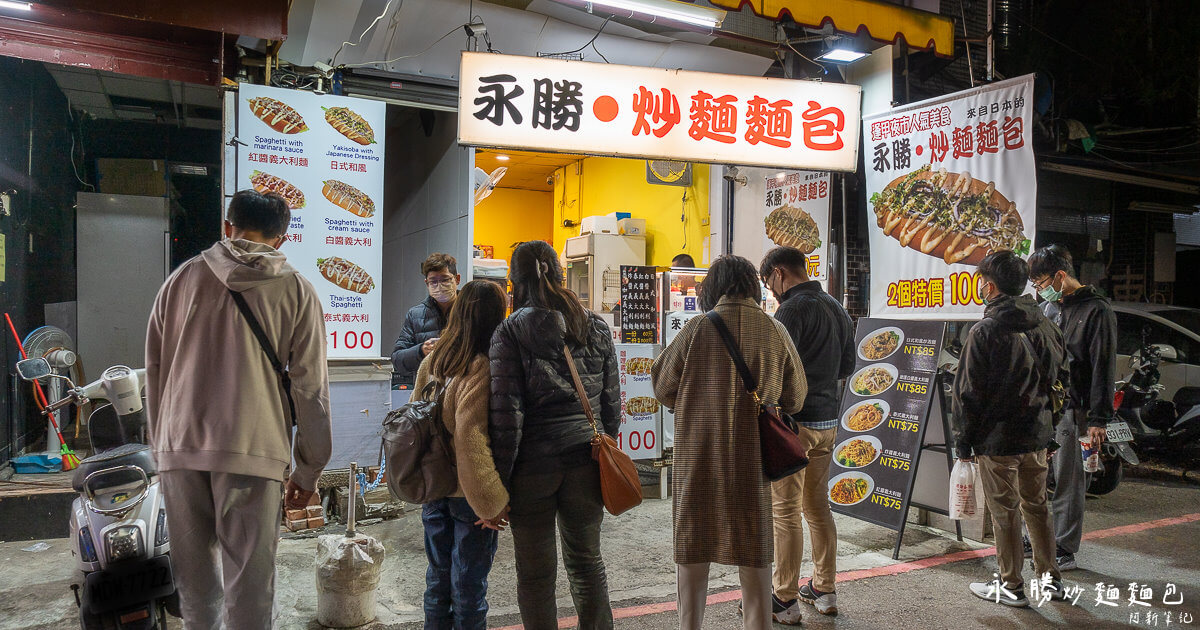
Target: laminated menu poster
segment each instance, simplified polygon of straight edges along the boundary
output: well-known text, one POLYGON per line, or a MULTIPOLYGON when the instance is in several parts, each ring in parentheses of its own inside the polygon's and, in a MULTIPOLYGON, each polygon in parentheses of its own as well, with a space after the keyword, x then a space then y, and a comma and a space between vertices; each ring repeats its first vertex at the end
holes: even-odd
POLYGON ((629 344, 621 343, 616 346, 622 406, 621 428, 617 438, 620 448, 634 459, 652 459, 660 456, 663 448, 660 437, 660 422, 662 407, 655 397, 651 377, 651 370, 660 349, 658 345, 637 343, 629 344))
POLYGON ((286 243, 281 247, 290 264, 312 283, 320 298, 325 318, 329 358, 372 358, 382 356, 380 340, 381 306, 385 103, 374 101, 248 84, 239 85, 237 129, 238 139, 237 188, 279 193, 287 200, 292 213, 286 243))
POLYGON ((992 251, 1011 250, 1024 257, 1029 254, 1036 225, 1037 176, 1032 136, 1034 121, 1034 75, 1028 75, 893 109, 864 118, 865 178, 870 209, 869 232, 872 274, 871 278, 870 315, 897 319, 966 320, 981 318, 984 308, 978 264, 992 251))
POLYGON ((944 324, 940 322, 895 321, 865 318, 859 320, 856 341, 857 362, 853 374, 847 381, 841 407, 828 487, 829 499, 834 511, 897 530, 904 524, 933 394, 944 324))
POLYGON ((621 279, 620 293, 621 311, 621 342, 626 343, 656 344, 658 340, 659 309, 656 276, 656 268, 652 266, 636 266, 622 265, 620 269, 621 279))

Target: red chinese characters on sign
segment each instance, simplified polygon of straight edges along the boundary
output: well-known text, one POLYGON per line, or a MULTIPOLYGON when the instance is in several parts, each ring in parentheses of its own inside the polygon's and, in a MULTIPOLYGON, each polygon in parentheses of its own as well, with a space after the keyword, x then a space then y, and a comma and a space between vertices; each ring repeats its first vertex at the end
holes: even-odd
POLYGON ((638 94, 634 95, 633 104, 633 110, 637 116, 632 133, 633 136, 652 133, 655 137, 662 138, 676 125, 682 120, 678 100, 669 90, 662 88, 661 95, 657 95, 645 87, 640 87, 638 94), (659 127, 651 129, 651 120, 659 127))
POLYGON ((792 119, 792 114, 789 108, 794 104, 790 100, 782 100, 771 102, 758 95, 747 101, 747 113, 746 117, 747 127, 745 138, 750 144, 755 145, 762 142, 781 148, 787 148, 791 147, 792 119))
POLYGON ((997 121, 993 120, 985 123, 982 122, 976 125, 976 146, 978 154, 992 153, 993 154, 998 152, 998 137, 997 121))
POLYGON ((817 101, 809 101, 807 110, 802 113, 803 141, 807 148, 822 151, 833 151, 843 149, 844 143, 840 135, 845 126, 845 115, 840 109, 833 107, 822 108, 817 101))
POLYGON ((371 238, 345 237, 341 236, 326 236, 325 243, 327 245, 369 246, 373 243, 371 238))
POLYGON ((362 163, 330 161, 330 170, 341 170, 358 172, 367 173, 367 164, 362 163))
POLYGON ((922 132, 952 125, 950 108, 946 106, 931 109, 877 121, 870 125, 871 140, 876 141, 888 139, 894 137, 906 136, 918 132, 922 132))
POLYGON ((289 232, 286 236, 286 240, 290 242, 302 242, 303 233, 298 232, 289 232))
POLYGON ((734 104, 738 99, 731 95, 716 96, 700 90, 693 98, 689 112, 691 123, 688 134, 695 140, 711 139, 726 144, 736 143, 737 121, 737 110, 734 104))
POLYGON ((325 313, 324 318, 326 322, 345 322, 368 323, 370 320, 370 314, 356 314, 344 313, 340 314, 336 313, 325 313))
POLYGON ((287 156, 264 153, 251 152, 248 157, 248 161, 262 164, 283 165, 287 165, 304 167, 308 167, 308 158, 293 156, 287 156))
POLYGON ((889 285, 887 290, 888 302, 889 306, 906 309, 911 308, 937 308, 945 305, 945 278, 920 278, 909 280, 900 280, 889 285))
POLYGON ((931 163, 944 161, 950 149, 950 144, 945 131, 934 132, 930 137, 929 150, 931 163))
POLYGON ((1023 129, 1023 121, 1021 117, 1012 118, 1005 116, 1002 128, 1005 149, 1010 150, 1017 149, 1024 146, 1023 129))

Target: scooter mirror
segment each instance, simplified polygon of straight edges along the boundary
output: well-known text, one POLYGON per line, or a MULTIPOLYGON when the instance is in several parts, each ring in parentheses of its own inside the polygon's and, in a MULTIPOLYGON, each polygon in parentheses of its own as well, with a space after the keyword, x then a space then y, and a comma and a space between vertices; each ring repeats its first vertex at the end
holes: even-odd
POLYGON ((19 376, 26 381, 36 381, 51 375, 52 371, 49 362, 43 358, 32 358, 19 361, 16 365, 19 376))
POLYGON ((1159 352, 1160 358, 1165 361, 1178 361, 1178 352, 1172 345, 1158 343, 1160 344, 1152 344, 1159 352))

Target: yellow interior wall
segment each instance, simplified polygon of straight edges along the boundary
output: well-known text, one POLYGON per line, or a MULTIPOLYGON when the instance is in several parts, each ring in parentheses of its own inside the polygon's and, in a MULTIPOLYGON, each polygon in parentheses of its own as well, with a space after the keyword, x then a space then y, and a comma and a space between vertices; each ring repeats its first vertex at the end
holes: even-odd
POLYGON ((551 240, 554 235, 553 228, 554 212, 552 202, 553 196, 550 192, 503 188, 497 188, 474 208, 474 245, 492 245, 495 257, 510 261, 512 243, 530 240, 551 240))
POLYGON ((693 164, 691 187, 681 187, 646 183, 646 169, 644 160, 597 157, 590 157, 557 170, 554 177, 553 208, 553 245, 561 254, 567 238, 578 236, 580 219, 587 216, 604 215, 618 211, 631 213, 633 218, 647 219, 647 264, 662 266, 669 265, 672 258, 681 253, 690 253, 699 265, 708 265, 703 257, 704 243, 710 234, 709 215, 709 167, 705 164, 693 164), (575 227, 565 228, 561 225, 565 218, 577 223, 575 227), (685 241, 685 223, 680 220, 682 214, 686 217, 686 246, 685 241))

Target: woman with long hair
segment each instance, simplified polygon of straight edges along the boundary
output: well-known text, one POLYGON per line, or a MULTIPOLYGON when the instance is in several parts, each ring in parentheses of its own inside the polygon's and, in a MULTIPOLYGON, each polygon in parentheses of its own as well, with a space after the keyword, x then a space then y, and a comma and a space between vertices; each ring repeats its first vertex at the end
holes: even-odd
POLYGON ((592 430, 575 387, 563 348, 569 348, 592 408, 598 412, 599 430, 615 436, 620 424, 620 395, 615 352, 609 328, 601 318, 585 309, 575 295, 563 286, 563 273, 555 250, 542 240, 521 243, 513 253, 510 272, 514 311, 493 336, 490 352, 492 379, 490 434, 496 466, 511 495, 511 519, 518 583, 518 604, 526 630, 558 629, 555 584, 557 566, 555 532, 557 523, 562 543, 562 553, 581 630, 613 628, 604 563, 600 553, 600 526, 603 514, 598 465, 591 457, 592 430))
POLYGON ((453 448, 457 463, 458 489, 449 497, 425 504, 422 511, 428 565, 424 605, 426 629, 485 630, 488 605, 486 601, 487 579, 497 547, 497 534, 506 524, 509 496, 497 473, 489 443, 488 426, 491 375, 488 353, 491 337, 505 315, 507 296, 497 284, 479 279, 466 284, 456 298, 439 341, 417 370, 414 398, 431 400, 444 389, 441 417, 453 438, 453 448))
MULTIPOLYGON (((758 419, 759 404, 746 388, 715 324, 706 317, 693 317, 652 366, 652 379, 657 399, 676 413, 672 487, 674 539, 680 626, 683 630, 698 630, 703 623, 710 563, 738 566, 743 596, 743 628, 755 630, 768 630, 772 624, 771 571, 773 539, 771 489, 763 470, 758 419)), ((764 403, 777 405, 788 414, 801 409, 807 389, 804 371, 793 343, 783 326, 761 308, 761 287, 755 267, 746 259, 736 256, 722 256, 712 264, 701 288, 700 305, 706 311, 715 312, 729 330, 748 367, 757 380, 757 394, 764 403)))

